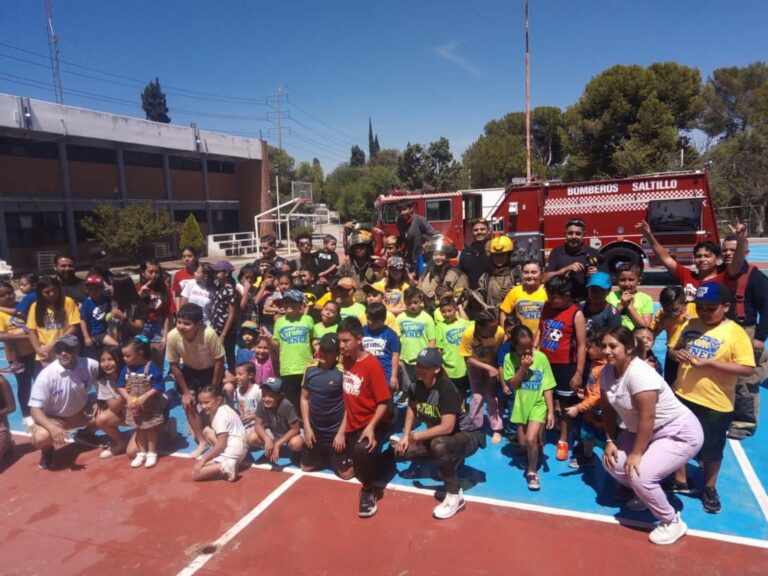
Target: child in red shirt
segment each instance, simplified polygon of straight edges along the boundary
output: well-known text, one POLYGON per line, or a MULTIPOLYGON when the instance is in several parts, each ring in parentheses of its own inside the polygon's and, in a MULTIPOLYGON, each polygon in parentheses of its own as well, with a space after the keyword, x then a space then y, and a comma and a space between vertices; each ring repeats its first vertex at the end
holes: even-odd
POLYGON ((363 327, 356 317, 347 317, 340 323, 337 335, 342 356, 343 371, 343 389, 346 412, 346 426, 345 445, 346 455, 352 460, 356 478, 362 483, 358 513, 360 517, 371 517, 377 512, 377 496, 373 485, 379 466, 381 448, 389 433, 388 413, 391 402, 391 394, 383 368, 377 358, 364 350, 362 346, 363 327))

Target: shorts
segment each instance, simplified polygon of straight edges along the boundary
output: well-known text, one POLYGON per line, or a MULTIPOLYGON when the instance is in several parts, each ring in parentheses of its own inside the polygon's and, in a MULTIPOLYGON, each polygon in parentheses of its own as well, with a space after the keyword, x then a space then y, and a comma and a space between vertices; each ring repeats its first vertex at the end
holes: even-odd
POLYGON ((353 467, 352 459, 346 450, 341 453, 337 453, 333 447, 332 442, 322 442, 316 441, 311 449, 305 444, 302 451, 300 463, 303 468, 313 469, 326 468, 330 467, 336 475, 344 470, 348 470, 353 467))
POLYGON ((510 420, 513 424, 526 425, 530 422, 546 423, 547 407, 545 398, 542 396, 531 406, 527 414, 523 412, 523 402, 515 402, 512 409, 510 420))
POLYGON ((570 364, 552 364, 551 367, 554 378, 556 382, 555 395, 560 399, 570 397, 577 398, 569 383, 576 373, 576 363, 570 364))
POLYGON ((582 441, 594 442, 601 448, 605 447, 607 437, 604 430, 598 428, 591 422, 587 420, 583 420, 580 432, 580 437, 582 441))
POLYGON ((726 435, 730 425, 733 416, 733 412, 719 412, 704 406, 690 402, 678 396, 678 398, 685 406, 689 408, 700 422, 704 435, 704 442, 696 458, 704 462, 721 462, 723 459, 723 455, 727 437, 726 435))
POLYGON ((158 343, 162 341, 163 335, 164 321, 163 317, 158 319, 146 321, 141 335, 145 337, 152 343, 158 343))
MULTIPOLYGON (((184 366, 181 369, 182 375, 184 376, 188 389, 195 394, 196 394, 202 389, 213 384, 214 367, 203 369, 194 369, 184 366)), ((182 391, 177 382, 176 387, 177 392, 181 395, 182 391)))
MULTIPOLYGON (((92 405, 87 405, 83 411, 67 417, 62 417, 46 415, 49 421, 62 428, 65 430, 71 430, 84 428, 90 425, 92 409, 92 405)), ((44 430, 46 429, 38 424, 34 424, 29 431, 32 436, 39 429, 44 430)))
POLYGON ((99 347, 103 346, 104 340, 108 334, 108 333, 109 332, 105 331, 98 334, 91 334, 91 336, 97 343, 99 347))

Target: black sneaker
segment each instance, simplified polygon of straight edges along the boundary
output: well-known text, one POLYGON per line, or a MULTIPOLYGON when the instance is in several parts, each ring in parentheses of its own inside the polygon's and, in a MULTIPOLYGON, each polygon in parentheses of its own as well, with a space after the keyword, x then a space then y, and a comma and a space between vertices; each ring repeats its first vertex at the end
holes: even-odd
POLYGON ((705 511, 711 513, 717 513, 721 511, 721 502, 716 488, 712 487, 705 487, 702 494, 702 504, 705 511))
POLYGON ((359 517, 364 518, 370 517, 376 514, 377 510, 377 497, 374 488, 361 488, 360 492, 359 511, 358 513, 359 517))
POLYGON ((80 429, 74 434, 73 439, 76 443, 92 448, 97 448, 101 447, 102 443, 98 437, 95 434, 84 429, 80 429))
POLYGON ((689 494, 693 494, 697 492, 694 483, 688 478, 685 483, 679 482, 672 476, 661 483, 662 489, 666 492, 670 493, 689 494))
POLYGON ((51 468, 53 464, 54 448, 50 447, 41 450, 41 454, 38 466, 40 470, 47 470, 51 468))

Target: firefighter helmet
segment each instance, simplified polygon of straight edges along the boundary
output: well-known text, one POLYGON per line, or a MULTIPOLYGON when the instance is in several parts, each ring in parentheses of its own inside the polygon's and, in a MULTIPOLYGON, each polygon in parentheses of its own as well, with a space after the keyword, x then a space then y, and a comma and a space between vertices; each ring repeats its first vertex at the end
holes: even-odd
POLYGON ((444 253, 449 260, 456 257, 458 253, 454 243, 449 237, 437 236, 428 244, 428 253, 440 252, 444 253))
POLYGON ((364 245, 367 247, 372 247, 373 241, 372 235, 369 231, 365 230, 357 230, 350 235, 348 243, 350 250, 354 249, 357 245, 364 245))
POLYGON ((513 252, 514 246, 513 242, 507 235, 501 235, 494 238, 488 242, 487 247, 488 252, 492 255, 496 254, 509 253, 513 252))

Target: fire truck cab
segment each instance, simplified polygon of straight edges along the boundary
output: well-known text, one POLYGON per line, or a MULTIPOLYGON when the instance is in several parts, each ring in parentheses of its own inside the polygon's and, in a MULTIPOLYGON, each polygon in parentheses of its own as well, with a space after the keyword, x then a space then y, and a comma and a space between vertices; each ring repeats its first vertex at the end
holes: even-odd
POLYGON ((412 201, 414 205, 414 212, 425 217, 430 224, 441 234, 452 239, 460 250, 464 246, 464 242, 469 240, 471 235, 470 229, 472 220, 482 215, 482 198, 481 194, 464 191, 460 192, 414 193, 395 189, 389 196, 379 196, 376 201, 376 226, 383 231, 385 235, 399 235, 397 225, 398 213, 397 204, 404 200, 412 201))
POLYGON ((640 220, 648 221, 655 236, 681 264, 692 264, 694 244, 704 240, 720 242, 706 172, 692 171, 654 174, 620 179, 567 183, 556 181, 509 187, 493 214, 494 229, 508 235, 515 240, 517 249, 535 257, 541 253, 546 257, 553 248, 563 243, 565 224, 572 219, 579 219, 585 223, 585 243, 601 252, 611 270, 621 262, 636 262, 642 267, 645 260, 656 266, 656 258, 645 239, 635 227, 640 220))

